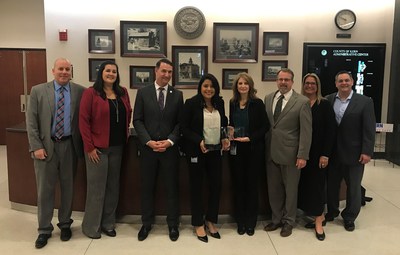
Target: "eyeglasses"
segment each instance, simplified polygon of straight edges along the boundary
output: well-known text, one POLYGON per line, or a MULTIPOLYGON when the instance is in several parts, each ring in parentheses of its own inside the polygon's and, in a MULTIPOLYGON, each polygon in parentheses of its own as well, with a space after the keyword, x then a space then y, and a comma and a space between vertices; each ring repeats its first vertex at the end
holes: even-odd
POLYGON ((292 80, 288 78, 287 78, 278 78, 277 80, 280 82, 288 82, 292 80))
POLYGON ((316 82, 305 82, 304 85, 316 85, 316 82))

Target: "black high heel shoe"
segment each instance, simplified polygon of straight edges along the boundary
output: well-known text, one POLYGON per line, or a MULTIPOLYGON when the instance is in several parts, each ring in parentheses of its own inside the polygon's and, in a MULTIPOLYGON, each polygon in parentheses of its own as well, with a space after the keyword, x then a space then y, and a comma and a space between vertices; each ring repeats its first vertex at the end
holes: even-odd
POLYGON ((315 234, 317 239, 320 241, 324 241, 325 239, 325 233, 324 232, 321 234, 319 234, 315 229, 315 234))
POLYGON ((212 233, 209 228, 207 224, 205 224, 205 228, 207 232, 208 230, 209 235, 214 238, 219 239, 221 239, 221 237, 219 233, 219 232, 212 233))
MULTIPOLYGON (((195 228, 196 235, 198 239, 199 240, 203 242, 208 243, 208 239, 207 234, 204 236, 199 236, 196 231, 196 230, 195 228)), ((204 226, 203 227, 204 229, 204 226)))

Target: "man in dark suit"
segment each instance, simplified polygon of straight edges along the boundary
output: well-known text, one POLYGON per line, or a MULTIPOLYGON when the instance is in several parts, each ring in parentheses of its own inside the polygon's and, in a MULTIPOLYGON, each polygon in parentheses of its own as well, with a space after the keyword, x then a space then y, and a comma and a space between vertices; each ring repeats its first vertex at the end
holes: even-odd
POLYGON ((273 231, 282 226, 280 234, 283 237, 290 236, 295 225, 297 206, 297 193, 300 176, 300 170, 305 166, 309 156, 309 152, 311 144, 312 130, 312 117, 310 105, 308 98, 296 92, 292 89, 294 75, 291 69, 281 69, 277 74, 277 83, 278 91, 271 93, 265 97, 265 106, 268 117, 272 127, 268 133, 267 140, 267 178, 269 199, 272 211, 272 222, 265 227, 265 231, 273 231))
POLYGON ((140 142, 141 164, 141 191, 142 221, 143 225, 138 234, 138 240, 142 241, 146 239, 154 222, 154 194, 157 174, 159 170, 165 184, 167 204, 167 222, 169 229, 169 236, 172 241, 176 241, 179 236, 178 226, 179 222, 178 181, 178 174, 179 152, 177 144, 180 134, 178 119, 183 106, 183 97, 182 92, 177 90, 168 84, 172 76, 173 64, 167 59, 161 59, 156 63, 155 72, 156 79, 154 85, 147 86, 138 90, 135 103, 133 118, 133 124, 137 133, 140 142))
POLYGON ((53 81, 37 85, 32 88, 26 116, 27 122, 27 130, 29 142, 29 149, 33 159, 36 177, 38 199, 37 204, 38 209, 39 235, 35 243, 35 248, 40 248, 44 247, 51 236, 54 228, 51 222, 53 215, 54 206, 55 188, 57 181, 59 181, 61 190, 61 203, 58 213, 58 226, 61 230, 60 240, 67 241, 71 238, 72 233, 70 227, 73 221, 71 218, 73 194, 73 178, 77 165, 77 156, 83 156, 82 142, 78 127, 79 109, 80 101, 84 88, 76 83, 70 82, 72 69, 70 61, 64 58, 60 58, 55 61, 52 71, 54 77, 53 81))
POLYGON ((371 98, 354 93, 352 89, 354 81, 350 73, 346 71, 340 71, 335 77, 335 82, 338 92, 328 95, 327 98, 333 105, 338 125, 336 147, 332 158, 333 162, 328 172, 328 212, 325 216, 326 221, 331 221, 339 215, 339 192, 341 180, 344 178, 347 185, 346 204, 346 208, 342 211, 341 215, 344 221, 344 226, 347 231, 352 231, 356 228, 354 222, 359 214, 361 206, 361 183, 365 166, 371 159, 373 153, 375 137, 375 129, 376 125, 373 102, 371 98))

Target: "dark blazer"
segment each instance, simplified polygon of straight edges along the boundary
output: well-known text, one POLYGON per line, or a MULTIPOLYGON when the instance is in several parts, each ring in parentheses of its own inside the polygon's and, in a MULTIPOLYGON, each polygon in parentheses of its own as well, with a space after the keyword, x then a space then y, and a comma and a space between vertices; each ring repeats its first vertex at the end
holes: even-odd
MULTIPOLYGON (((181 128, 184 139, 184 150, 188 156, 197 156, 201 154, 200 146, 200 142, 204 139, 203 134, 204 116, 203 112, 204 106, 204 102, 202 99, 202 95, 198 94, 187 100, 186 99, 181 120, 181 128)), ((214 106, 219 112, 221 119, 221 127, 226 127, 228 122, 227 118, 225 115, 224 102, 222 98, 216 101, 216 105, 214 106)))
POLYGON ((138 89, 136 98, 133 116, 133 124, 137 133, 140 142, 144 146, 148 141, 152 140, 156 141, 170 139, 175 145, 178 140, 180 135, 179 124, 179 116, 180 116, 183 104, 183 96, 182 92, 168 85, 165 106, 162 112, 160 109, 157 100, 155 85, 154 84, 138 89))
MULTIPOLYGON (((52 80, 51 82, 40 84, 32 87, 27 113, 26 114, 28 139, 29 141, 29 151, 33 152, 39 149, 45 149, 47 153, 46 161, 49 161, 52 157, 54 150, 54 143, 51 139, 51 127, 53 122, 55 111, 55 100, 54 83, 52 80)), ((82 141, 78 126, 79 112, 79 107, 82 94, 85 89, 83 86, 70 82, 70 90, 71 103, 70 107, 71 119, 71 133, 74 149, 78 156, 83 156, 82 141)))
MULTIPOLYGON (((265 142, 265 133, 269 130, 270 126, 270 122, 269 121, 265 110, 265 106, 262 100, 258 98, 254 99, 250 99, 248 103, 249 133, 250 142, 252 150, 257 150, 264 146, 265 142)), ((234 103, 235 102, 230 101, 229 121, 229 125, 235 127, 235 124, 233 118, 233 114, 239 105, 234 103)))
MULTIPOLYGON (((365 154, 371 156, 373 155, 375 138, 376 123, 373 102, 371 98, 357 94, 354 92, 341 121, 337 128, 337 134, 335 154, 342 163, 348 165, 357 165, 361 154, 365 154)), ((336 92, 327 96, 327 98, 332 105, 334 104, 337 93, 336 92)))
MULTIPOLYGON (((109 148, 110 119, 110 111, 108 99, 103 99, 93 87, 90 87, 83 93, 80 106, 79 122, 79 126, 83 141, 85 152, 89 152, 97 148, 109 148)), ((126 137, 128 142, 129 134, 129 128, 132 110, 127 90, 124 87, 125 94, 121 98, 126 110, 126 137)))

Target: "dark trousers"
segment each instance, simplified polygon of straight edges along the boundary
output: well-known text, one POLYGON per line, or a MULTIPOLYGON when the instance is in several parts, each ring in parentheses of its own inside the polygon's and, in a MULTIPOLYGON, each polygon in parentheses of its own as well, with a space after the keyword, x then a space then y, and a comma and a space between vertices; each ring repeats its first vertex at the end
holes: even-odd
POLYGON ((235 217, 238 227, 255 228, 257 220, 258 210, 258 175, 261 161, 257 156, 258 152, 252 152, 250 143, 244 143, 236 142, 236 155, 230 155, 231 170, 234 190, 235 217))
POLYGON ((220 150, 216 151, 211 151, 196 157, 187 157, 189 168, 190 190, 191 198, 192 226, 199 226, 203 225, 205 220, 215 223, 218 223, 218 217, 222 177, 222 158, 220 150), (204 208, 203 195, 203 184, 206 176, 208 187, 208 198, 207 209, 204 208), (203 214, 207 211, 205 215, 203 214))
POLYGON ((153 224, 155 215, 154 208, 154 199, 158 173, 160 173, 161 178, 164 183, 166 193, 167 215, 167 222, 168 226, 179 226, 179 208, 178 185, 178 163, 179 155, 177 146, 170 147, 164 152, 155 152, 150 148, 144 145, 141 150, 141 195, 142 217, 142 221, 143 225, 149 226, 153 224))
POLYGON ((331 166, 328 171, 328 183, 327 187, 328 197, 327 201, 328 213, 336 217, 339 213, 339 199, 340 185, 343 177, 347 186, 346 197, 346 208, 342 211, 341 215, 344 220, 349 221, 355 221, 360 211, 361 207, 361 183, 364 171, 364 165, 360 164, 349 166, 350 165, 345 165, 335 160, 331 166))

